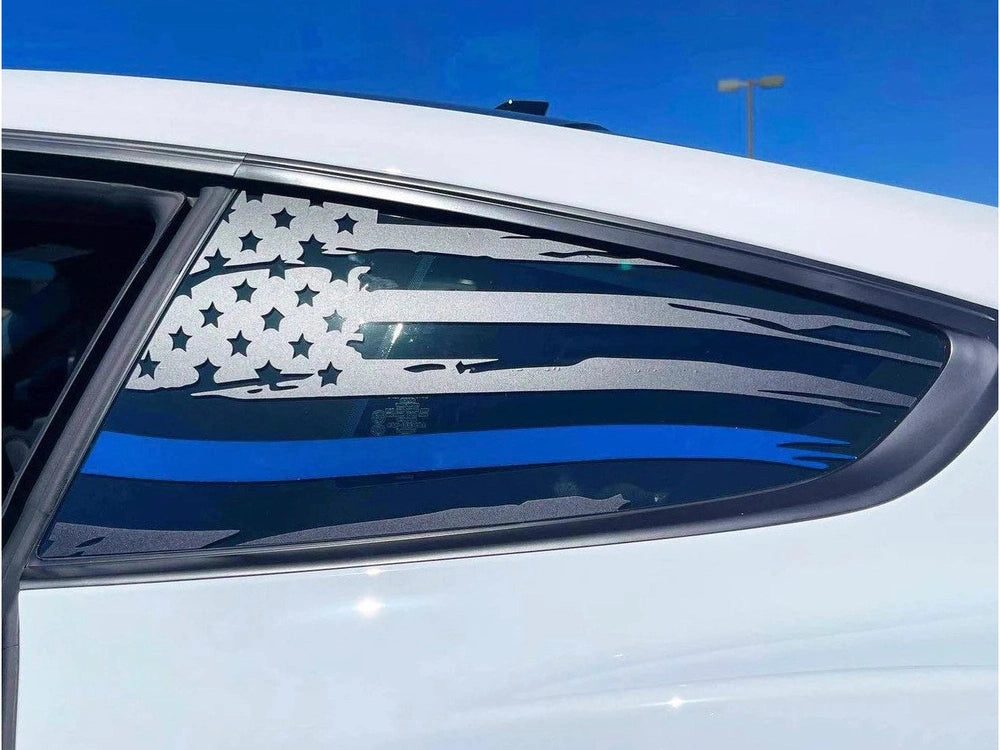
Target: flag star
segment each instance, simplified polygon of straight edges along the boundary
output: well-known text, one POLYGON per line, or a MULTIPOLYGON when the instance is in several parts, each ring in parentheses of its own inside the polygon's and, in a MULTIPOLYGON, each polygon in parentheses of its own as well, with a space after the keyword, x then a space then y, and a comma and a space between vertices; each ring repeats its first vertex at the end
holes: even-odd
POLYGON ((264 367, 254 369, 259 380, 263 383, 273 388, 278 382, 282 375, 281 371, 272 365, 269 359, 264 367))
POLYGON ((293 358, 300 356, 308 358, 310 349, 313 343, 305 339, 304 335, 301 335, 296 341, 290 342, 293 350, 293 358))
POLYGON ((205 259, 208 263, 208 267, 207 271, 214 274, 221 270, 225 266, 227 259, 217 250, 210 256, 205 256, 205 259))
POLYGON ((322 208, 325 204, 323 200, 319 199, 310 198, 309 201, 310 207, 318 207, 322 208))
POLYGON ((235 203, 228 208, 226 213, 224 219, 227 223, 230 222, 233 216, 237 210, 235 203))
POLYGON ((172 340, 172 350, 186 350, 186 345, 191 338, 192 337, 184 332, 182 327, 179 327, 176 332, 169 334, 172 340))
POLYGON ((207 357, 203 362, 195 367, 197 376, 196 386, 215 385, 215 374, 221 369, 214 365, 207 357))
POLYGON ((302 249, 301 260, 308 265, 317 265, 324 257, 323 251, 324 247, 324 243, 317 239, 313 233, 308 240, 299 242, 302 249))
POLYGON ((215 306, 213 301, 209 307, 203 310, 200 310, 203 316, 205 326, 213 326, 218 328, 218 320, 222 313, 215 306))
POLYGON ((254 192, 247 190, 245 193, 246 202, 249 203, 253 201, 257 201, 262 203, 263 193, 254 192))
POLYGON ((285 316, 275 308, 272 308, 268 313, 263 316, 264 324, 264 330, 272 329, 279 330, 280 324, 285 316))
POLYGON ((159 363, 159 362, 153 359, 148 351, 147 351, 145 355, 138 363, 140 370, 139 377, 147 376, 151 377, 155 377, 155 370, 159 363))
POLYGON ((248 280, 245 279, 241 284, 233 288, 237 296, 236 301, 251 301, 252 295, 256 288, 249 284, 248 280))
POLYGON ((242 244, 241 251, 256 251, 258 245, 262 238, 258 237, 251 231, 246 234, 241 236, 240 239, 242 244))
POLYGON ((301 306, 305 305, 312 306, 314 297, 320 292, 313 290, 307 283, 302 289, 296 291, 298 298, 298 305, 301 306))
POLYGON ((334 367, 331 362, 327 367, 317 373, 321 376, 321 387, 330 384, 336 384, 338 376, 342 373, 342 371, 334 367))
POLYGON ((314 254, 323 252, 323 243, 316 239, 316 234, 310 234, 308 240, 299 240, 299 245, 302 249, 303 254, 311 253, 314 254))
POLYGON ((330 315, 324 318, 328 327, 326 332, 341 331, 342 327, 346 319, 335 311, 330 315))
POLYGON ((337 233, 345 232, 353 234, 353 230, 358 221, 351 218, 348 212, 342 217, 335 220, 338 227, 337 233))
POLYGON ((247 347, 251 342, 243 336, 241 331, 234 337, 226 340, 231 344, 232 350, 232 355, 240 354, 246 356, 247 356, 247 347))
POLYGON ((285 278, 285 269, 286 271, 285 263, 280 255, 268 264, 268 277, 271 278, 275 277, 280 278, 285 278))
POLYGON ((290 228, 290 222, 295 217, 282 207, 281 211, 270 215, 275 219, 276 224, 276 228, 282 228, 280 227, 290 228))

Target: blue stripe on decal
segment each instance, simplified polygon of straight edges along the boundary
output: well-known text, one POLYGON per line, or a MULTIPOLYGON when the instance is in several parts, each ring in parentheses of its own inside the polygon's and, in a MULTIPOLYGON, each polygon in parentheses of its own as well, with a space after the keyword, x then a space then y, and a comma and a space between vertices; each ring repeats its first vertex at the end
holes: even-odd
POLYGON ((798 434, 730 427, 683 425, 605 425, 494 430, 397 436, 270 442, 248 441, 201 441, 156 437, 101 431, 81 472, 88 474, 138 479, 196 482, 251 482, 300 480, 400 473, 623 459, 697 459, 750 460, 819 469, 830 468, 822 459, 851 459, 855 457, 811 448, 843 446, 844 442, 798 434))

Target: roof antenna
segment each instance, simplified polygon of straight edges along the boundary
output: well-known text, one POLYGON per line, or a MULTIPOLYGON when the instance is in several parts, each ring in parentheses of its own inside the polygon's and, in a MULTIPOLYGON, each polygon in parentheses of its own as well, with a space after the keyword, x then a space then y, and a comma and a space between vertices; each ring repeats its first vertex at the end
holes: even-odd
POLYGON ((521 100, 509 99, 496 107, 495 109, 500 110, 516 112, 523 114, 538 116, 545 116, 549 106, 549 102, 537 100, 521 100))

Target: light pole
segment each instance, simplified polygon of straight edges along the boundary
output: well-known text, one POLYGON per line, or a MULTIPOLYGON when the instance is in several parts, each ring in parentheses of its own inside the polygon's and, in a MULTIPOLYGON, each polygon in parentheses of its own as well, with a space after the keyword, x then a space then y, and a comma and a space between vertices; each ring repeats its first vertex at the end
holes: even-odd
POLYGON ((763 88, 778 88, 783 86, 785 81, 785 75, 773 75, 762 77, 758 79, 723 79, 718 81, 718 91, 722 93, 734 92, 746 87, 747 93, 747 157, 754 158, 754 125, 753 90, 755 86, 763 88))

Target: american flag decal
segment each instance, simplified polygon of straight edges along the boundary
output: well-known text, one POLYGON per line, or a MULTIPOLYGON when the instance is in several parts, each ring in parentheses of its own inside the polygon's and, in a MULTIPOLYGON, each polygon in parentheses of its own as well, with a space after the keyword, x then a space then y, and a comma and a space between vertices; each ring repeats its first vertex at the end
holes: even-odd
POLYGON ((240 193, 195 260, 118 394, 49 534, 47 556, 309 542, 527 522, 695 503, 804 482, 852 462, 887 435, 935 380, 948 350, 936 332, 761 281, 735 278, 621 247, 589 247, 452 220, 446 225, 325 200, 240 193))

